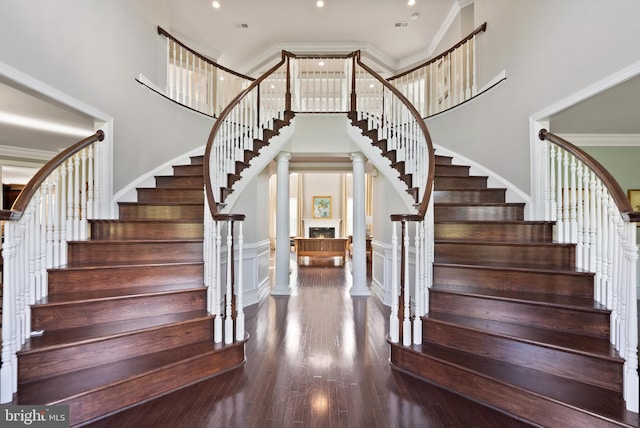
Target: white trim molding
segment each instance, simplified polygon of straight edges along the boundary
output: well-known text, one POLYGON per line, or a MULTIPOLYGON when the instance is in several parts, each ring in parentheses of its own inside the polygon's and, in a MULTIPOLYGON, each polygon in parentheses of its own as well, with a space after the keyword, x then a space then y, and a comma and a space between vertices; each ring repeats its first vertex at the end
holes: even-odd
POLYGON ((559 134, 557 135, 577 146, 609 146, 613 147, 632 146, 640 146, 640 134, 559 134))

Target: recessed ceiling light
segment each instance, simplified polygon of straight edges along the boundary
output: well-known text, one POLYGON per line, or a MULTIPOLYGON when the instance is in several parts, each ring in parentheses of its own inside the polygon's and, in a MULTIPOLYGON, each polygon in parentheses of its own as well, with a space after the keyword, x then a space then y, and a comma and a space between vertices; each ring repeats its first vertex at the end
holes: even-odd
POLYGON ((220 4, 218 1, 213 1, 212 3, 212 7, 216 8, 216 9, 220 8, 221 5, 220 4))
POLYGON ((325 65, 324 61, 320 61, 319 64, 319 66, 324 66, 325 65))
POLYGON ((319 0, 316 2, 316 6, 320 8, 324 6, 324 2, 323 0, 319 0))
POLYGON ((408 5, 411 6, 415 5, 415 2, 417 1, 413 0, 408 0, 408 5))

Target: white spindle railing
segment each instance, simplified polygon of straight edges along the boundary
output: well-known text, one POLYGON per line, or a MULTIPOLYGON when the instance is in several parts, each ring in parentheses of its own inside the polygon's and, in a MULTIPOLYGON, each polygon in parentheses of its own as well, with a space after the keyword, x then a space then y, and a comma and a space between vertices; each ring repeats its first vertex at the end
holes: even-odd
MULTIPOLYGON (((243 303, 243 241, 242 222, 246 216, 234 214, 228 215, 218 214, 214 217, 205 211, 205 222, 204 226, 205 236, 204 244, 205 276, 205 285, 207 289, 207 304, 208 310, 214 317, 214 342, 228 344, 245 339, 245 327, 243 303), (238 233, 234 232, 236 221, 238 233), (224 237, 225 246, 221 245, 224 237), (222 254, 227 254, 223 259, 222 254)), ((205 208, 209 207, 205 199, 205 208)))
POLYGON ((186 46, 158 26, 158 33, 166 37, 166 78, 165 95, 169 98, 188 107, 208 115, 217 117, 228 104, 244 89, 251 83, 254 79, 221 66, 186 46))
POLYGON ((100 176, 95 174, 100 162, 107 161, 100 156, 99 144, 104 138, 103 131, 97 133, 62 152, 44 166, 25 187, 10 210, 2 211, 3 217, 4 239, 2 245, 3 266, 2 345, 2 367, 0 371, 0 403, 9 403, 17 389, 17 352, 32 334, 30 306, 48 295, 47 270, 66 264, 67 241, 87 239, 88 218, 99 211, 100 202, 99 191, 101 187, 100 176))
POLYGON ((477 95, 478 91, 476 67, 476 38, 478 34, 486 30, 486 23, 479 27, 452 48, 423 64, 401 74, 388 79, 416 108, 422 117, 431 116, 460 104, 477 95))
MULTIPOLYGON (((417 192, 416 200, 426 203, 423 196, 427 193, 428 185, 428 175, 432 173, 430 165, 431 144, 426 127, 415 107, 394 88, 381 79, 367 67, 358 61, 355 71, 355 83, 356 111, 358 120, 368 120, 368 129, 377 130, 379 140, 386 140, 386 151, 395 151, 397 163, 403 163, 404 175, 412 177, 406 184, 411 188, 415 188, 417 192)), ((426 206, 420 211, 425 212, 426 206)))
POLYGON ((576 243, 576 267, 595 273, 594 299, 611 311, 610 341, 625 360, 624 369, 624 397, 629 411, 638 412, 639 388, 638 374, 637 273, 638 248, 636 241, 636 222, 640 221, 640 213, 635 213, 618 183, 599 163, 583 151, 565 140, 542 129, 539 135, 545 146, 545 187, 544 196, 546 220, 556 221, 555 238, 558 242, 576 243))

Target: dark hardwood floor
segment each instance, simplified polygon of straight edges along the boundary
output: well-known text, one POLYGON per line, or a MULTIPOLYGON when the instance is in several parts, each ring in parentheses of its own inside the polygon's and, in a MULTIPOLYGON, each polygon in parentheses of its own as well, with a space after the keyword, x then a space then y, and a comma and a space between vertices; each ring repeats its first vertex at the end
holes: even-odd
POLYGON ((313 266, 294 267, 291 277, 295 292, 289 297, 268 297, 262 304, 247 308, 246 326, 250 336, 246 349, 246 364, 239 368, 86 425, 92 428, 152 427, 156 428, 237 427, 380 427, 465 427, 525 427, 529 425, 393 369, 389 365, 389 346, 385 340, 388 322, 388 311, 376 297, 352 298, 348 291, 351 276, 348 263, 343 267, 313 266))

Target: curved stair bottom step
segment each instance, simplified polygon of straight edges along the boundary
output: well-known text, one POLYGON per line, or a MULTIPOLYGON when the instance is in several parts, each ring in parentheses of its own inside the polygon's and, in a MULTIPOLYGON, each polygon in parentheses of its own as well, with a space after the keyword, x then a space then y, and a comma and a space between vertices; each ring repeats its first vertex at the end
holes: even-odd
MULTIPOLYGON (((171 354, 175 353, 175 349, 120 362, 84 371, 84 375, 91 378, 94 371, 114 372, 131 370, 128 366, 139 367, 120 379, 110 379, 102 385, 89 386, 85 391, 70 393, 65 397, 52 400, 45 400, 44 404, 69 406, 70 426, 80 426, 97 420, 117 412, 237 368, 244 364, 247 336, 245 340, 226 345, 210 343, 210 351, 202 352, 202 345, 195 344, 191 356, 173 361, 171 354)), ((30 394, 28 384, 19 391, 18 404, 27 403, 33 404, 34 400, 24 399, 30 394)), ((64 374, 62 376, 50 379, 51 387, 65 384, 64 374)), ((47 386, 32 385, 32 389, 49 389, 47 386)), ((38 391, 32 391, 35 396, 38 391)))
MULTIPOLYGON (((583 408, 509 382, 495 373, 485 374, 470 365, 462 364, 463 358, 453 362, 421 352, 422 344, 406 347, 400 344, 391 343, 391 364, 393 368, 444 388, 516 418, 533 424, 551 428, 560 428, 638 427, 640 422, 637 414, 626 411, 621 399, 602 404, 605 406, 609 405, 608 414, 600 414, 593 410, 583 408)), ((468 354, 470 359, 483 359, 480 357, 468 354)), ((581 400, 585 397, 573 397, 581 400)))

